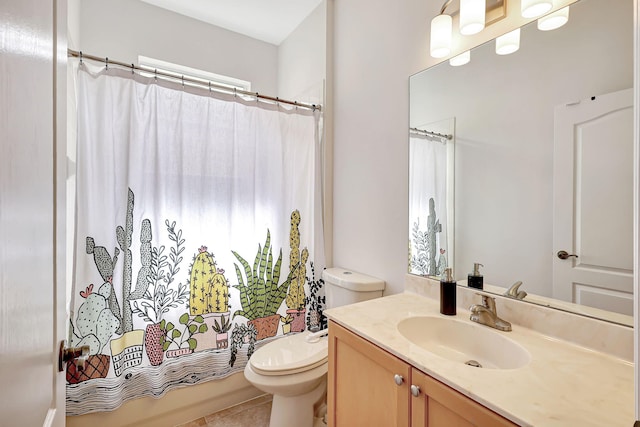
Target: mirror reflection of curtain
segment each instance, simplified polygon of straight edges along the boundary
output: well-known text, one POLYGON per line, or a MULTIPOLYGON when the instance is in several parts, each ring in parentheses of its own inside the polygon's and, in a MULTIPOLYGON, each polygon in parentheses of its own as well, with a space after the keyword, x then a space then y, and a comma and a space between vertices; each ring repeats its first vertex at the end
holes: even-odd
POLYGON ((409 208, 410 228, 409 232, 410 248, 409 270, 411 273, 431 276, 440 275, 448 264, 449 252, 448 242, 449 238, 447 181, 448 177, 448 149, 446 140, 438 137, 432 137, 411 133, 410 138, 409 195, 409 208))
POLYGON ((173 388, 221 378, 242 371, 253 351, 265 342, 288 333, 299 332, 321 321, 321 273, 324 266, 319 180, 320 173, 319 112, 270 104, 139 76, 125 70, 111 69, 92 74, 82 67, 78 74, 78 135, 76 241, 73 300, 71 308, 70 343, 74 346, 88 345, 91 351, 84 370, 67 366, 67 413, 71 415, 115 409, 131 397, 158 396, 173 388))

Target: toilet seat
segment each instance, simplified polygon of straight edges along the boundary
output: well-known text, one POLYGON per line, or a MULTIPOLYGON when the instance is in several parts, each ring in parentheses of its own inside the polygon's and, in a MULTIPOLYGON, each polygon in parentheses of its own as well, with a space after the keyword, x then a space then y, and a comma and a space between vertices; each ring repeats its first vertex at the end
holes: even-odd
POLYGON ((258 349, 252 356, 249 361, 252 369, 257 373, 263 375, 273 375, 271 376, 293 374, 307 371, 326 363, 328 358, 328 341, 327 337, 320 338, 318 342, 306 342, 308 331, 294 335, 285 337, 271 342, 258 349))

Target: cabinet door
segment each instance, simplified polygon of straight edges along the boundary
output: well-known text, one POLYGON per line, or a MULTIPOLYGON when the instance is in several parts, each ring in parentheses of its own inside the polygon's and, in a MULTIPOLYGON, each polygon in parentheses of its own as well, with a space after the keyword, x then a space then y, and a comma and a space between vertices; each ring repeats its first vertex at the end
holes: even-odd
POLYGON ((329 357, 328 402, 329 427, 357 427, 362 426, 409 427, 409 389, 411 371, 409 365, 369 342, 361 338, 333 322, 329 323, 329 357), (400 385, 396 384, 396 374, 402 378, 400 385))
POLYGON ((413 368, 411 375, 412 379, 411 384, 419 388, 419 394, 415 397, 415 388, 412 392, 411 405, 412 411, 411 423, 412 427, 513 427, 517 425, 440 382, 413 368))

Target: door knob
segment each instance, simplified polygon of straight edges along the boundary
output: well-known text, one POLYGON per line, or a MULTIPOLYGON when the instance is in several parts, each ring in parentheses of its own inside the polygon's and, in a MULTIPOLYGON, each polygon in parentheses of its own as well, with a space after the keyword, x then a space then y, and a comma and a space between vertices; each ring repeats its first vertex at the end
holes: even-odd
POLYGON ((62 372, 67 361, 73 360, 76 367, 78 371, 83 371, 85 367, 85 362, 89 355, 90 351, 90 346, 86 345, 78 347, 66 347, 66 341, 61 341, 60 345, 59 354, 58 366, 59 372, 62 372))
POLYGON ((579 258, 578 257, 578 255, 574 254, 570 254, 566 251, 562 250, 557 252, 557 257, 563 260, 565 260, 571 257, 579 258))

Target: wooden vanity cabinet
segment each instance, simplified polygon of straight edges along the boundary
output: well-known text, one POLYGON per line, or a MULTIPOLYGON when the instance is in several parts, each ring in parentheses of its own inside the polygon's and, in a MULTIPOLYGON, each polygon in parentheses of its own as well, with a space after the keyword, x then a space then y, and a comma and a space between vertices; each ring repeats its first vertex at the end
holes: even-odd
POLYGON ((388 427, 511 427, 517 425, 504 418, 415 368, 334 322, 329 323, 328 420, 329 427, 383 426, 388 427))

